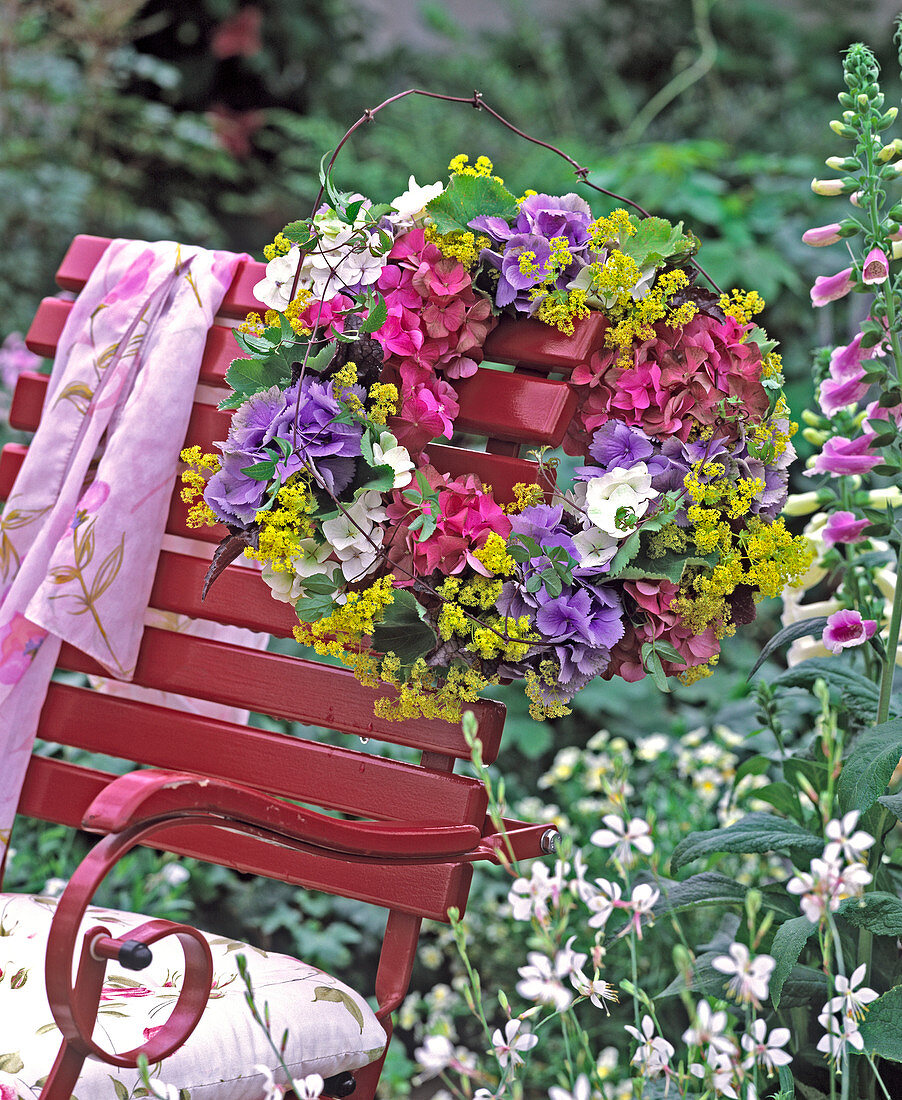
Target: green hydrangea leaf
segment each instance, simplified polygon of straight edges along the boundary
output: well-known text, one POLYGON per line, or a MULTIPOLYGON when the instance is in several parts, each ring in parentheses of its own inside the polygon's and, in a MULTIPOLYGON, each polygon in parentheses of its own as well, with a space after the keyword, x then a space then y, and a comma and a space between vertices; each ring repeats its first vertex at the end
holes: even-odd
POLYGON ((402 589, 395 589, 393 602, 385 609, 382 621, 375 628, 373 634, 373 650, 382 653, 394 652, 401 661, 402 666, 408 667, 435 647, 437 640, 434 630, 423 620, 424 610, 412 594, 402 589))
MULTIPOLYGON (((226 373, 225 380, 242 400, 258 392, 269 389, 287 379, 290 372, 285 361, 280 358, 261 359, 257 358, 238 358, 233 360, 226 373)), ((223 402, 219 408, 232 407, 223 402)), ((226 400, 231 402, 232 398, 226 400)))
POLYGON ((468 222, 481 215, 498 217, 510 221, 517 217, 519 210, 515 197, 502 185, 491 177, 454 174, 442 194, 431 200, 426 207, 426 211, 432 218, 439 232, 446 233, 459 231, 470 232, 468 222))
POLYGON ((636 233, 625 240, 621 246, 621 252, 632 257, 640 268, 651 265, 660 266, 671 258, 688 256, 697 250, 698 242, 694 235, 684 233, 682 221, 675 226, 661 217, 651 217, 640 219, 631 217, 631 221, 636 227, 636 233))

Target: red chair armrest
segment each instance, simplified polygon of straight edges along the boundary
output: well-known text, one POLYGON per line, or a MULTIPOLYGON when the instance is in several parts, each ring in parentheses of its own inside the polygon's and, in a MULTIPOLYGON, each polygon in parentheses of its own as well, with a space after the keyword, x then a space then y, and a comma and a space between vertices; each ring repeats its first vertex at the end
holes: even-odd
POLYGON ((118 834, 139 824, 198 815, 219 817, 238 828, 258 829, 286 842, 294 841, 329 851, 361 857, 432 860, 465 856, 479 845, 482 833, 477 826, 465 824, 441 825, 418 822, 366 822, 342 820, 269 797, 252 788, 177 772, 154 770, 135 772, 114 780, 90 806, 82 822, 87 830, 118 834))

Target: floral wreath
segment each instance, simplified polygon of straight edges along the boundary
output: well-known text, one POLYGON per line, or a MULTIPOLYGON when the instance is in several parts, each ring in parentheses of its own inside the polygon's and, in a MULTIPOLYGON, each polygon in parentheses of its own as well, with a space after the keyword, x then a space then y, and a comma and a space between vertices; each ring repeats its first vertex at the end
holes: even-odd
POLYGON ((711 672, 724 637, 755 616, 755 600, 780 593, 811 561, 806 541, 789 534, 779 516, 787 494, 787 468, 795 456, 776 346, 752 319, 764 305, 756 292, 719 295, 696 284, 696 238, 663 219, 618 210, 597 218, 580 195, 510 194, 486 157, 452 159, 449 183, 410 187, 386 206, 336 190, 325 172, 326 201, 309 220, 291 223, 265 251, 269 265, 254 294, 269 308, 263 319, 253 313, 235 334, 245 358, 236 359, 225 377, 235 392, 220 407, 236 410, 220 456, 185 451, 189 524, 224 522, 229 530, 212 563, 207 584, 241 551, 258 561, 274 597, 294 605, 297 641, 349 664, 361 682, 398 688, 375 705, 383 717, 459 717, 460 707, 490 683, 522 679, 534 717, 563 715, 572 696, 594 677, 638 680, 651 673, 663 691, 671 674, 688 683, 711 672), (435 469, 425 448, 435 438, 451 439, 459 407, 453 383, 477 372, 487 338, 502 316, 530 317, 570 335, 594 313, 603 317, 599 346, 568 380, 578 402, 563 448, 580 461, 567 485, 554 485, 558 457, 536 451, 536 482, 517 484, 506 502, 473 475, 455 477, 435 469))

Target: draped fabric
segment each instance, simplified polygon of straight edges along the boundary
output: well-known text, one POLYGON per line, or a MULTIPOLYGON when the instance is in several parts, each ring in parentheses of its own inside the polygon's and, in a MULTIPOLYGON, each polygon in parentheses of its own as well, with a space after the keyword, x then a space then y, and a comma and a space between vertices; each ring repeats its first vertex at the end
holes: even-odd
POLYGON ((47 688, 63 640, 90 655, 119 679, 129 680, 134 670, 181 447, 186 432, 206 336, 242 256, 187 248, 168 242, 151 245, 133 241, 112 241, 73 307, 61 337, 41 421, 0 519, 0 869, 47 688))

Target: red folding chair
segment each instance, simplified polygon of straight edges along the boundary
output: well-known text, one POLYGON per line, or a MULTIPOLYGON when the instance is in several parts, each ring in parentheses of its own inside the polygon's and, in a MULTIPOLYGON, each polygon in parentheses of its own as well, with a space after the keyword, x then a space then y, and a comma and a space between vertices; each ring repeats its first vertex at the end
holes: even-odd
MULTIPOLYGON (((137 1056, 144 1052, 163 1080, 204 1097, 260 1097, 264 1088, 254 1063, 265 1061, 263 1039, 244 1003, 233 956, 244 949, 261 1001, 286 1018, 293 1043, 286 1059, 295 1077, 314 1070, 327 1078, 325 1095, 373 1098, 393 1013, 407 993, 422 918, 447 921, 450 906, 464 911, 475 859, 495 860, 503 843, 522 859, 553 848, 553 828, 509 821, 505 841, 486 819, 487 792, 479 780, 454 774, 455 762, 471 755, 460 725, 432 719, 393 723, 373 716, 374 690, 361 686, 347 670, 169 630, 146 629, 133 683, 420 750, 418 765, 246 726, 60 682, 50 684, 38 737, 139 765, 123 777, 36 754, 31 760, 19 807, 20 814, 106 835, 76 871, 61 901, 0 893, 0 1052, 6 1072, 47 1100, 124 1100, 135 1093, 137 1056), (137 843, 384 907, 388 911, 372 1011, 362 996, 304 964, 199 933, 189 926, 89 907, 96 886, 119 858, 137 843), (118 1038, 127 1048, 113 1054, 103 1045, 118 1038)), ((442 469, 480 474, 502 500, 511 498, 513 483, 535 481, 536 465, 519 457, 521 445, 560 444, 575 402, 566 384, 528 371, 505 373, 485 369, 460 384, 459 430, 489 438, 486 453, 434 445, 430 457, 442 469)), ((159 562, 150 607, 288 638, 296 621, 291 608, 274 600, 253 570, 230 565, 201 603, 200 595, 207 559, 164 549, 159 562)), ((77 237, 58 271, 59 286, 78 292, 108 242, 98 237, 77 237)), ((30 349, 50 358, 72 303, 45 298, 27 338, 30 349)), ((47 378, 28 372, 19 379, 9 419, 14 428, 31 431, 38 425, 47 378)), ((209 334, 199 381, 219 387, 235 350, 229 327, 216 325, 209 334)), ((240 319, 257 306, 250 289, 262 276, 262 263, 243 263, 221 309, 221 316, 240 319)), ((194 406, 186 442, 209 450, 212 440, 226 438, 228 414, 200 402, 194 406)), ((505 707, 485 701, 473 706, 487 764, 498 755, 505 707)), ((166 532, 213 544, 225 533, 219 528, 186 529, 184 505, 175 486, 166 532)), ((0 496, 6 498, 26 449, 9 443, 0 456, 0 496)), ((64 645, 59 664, 70 672, 107 675, 84 655, 64 645)), ((542 369, 574 365, 572 345, 565 345, 542 369)), ((510 334, 498 328, 497 358, 520 354, 504 345, 510 334)))

